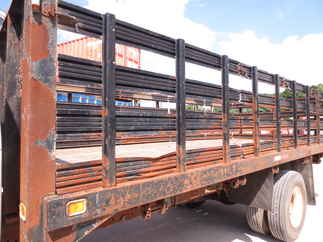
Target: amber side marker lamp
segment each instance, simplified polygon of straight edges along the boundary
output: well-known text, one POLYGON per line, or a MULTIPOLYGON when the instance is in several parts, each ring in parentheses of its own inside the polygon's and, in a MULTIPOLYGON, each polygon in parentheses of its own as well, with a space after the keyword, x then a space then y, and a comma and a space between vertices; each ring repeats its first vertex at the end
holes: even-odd
POLYGON ((87 203, 86 199, 80 199, 78 200, 74 200, 67 203, 66 208, 66 215, 70 217, 79 215, 84 214, 87 210, 87 203))

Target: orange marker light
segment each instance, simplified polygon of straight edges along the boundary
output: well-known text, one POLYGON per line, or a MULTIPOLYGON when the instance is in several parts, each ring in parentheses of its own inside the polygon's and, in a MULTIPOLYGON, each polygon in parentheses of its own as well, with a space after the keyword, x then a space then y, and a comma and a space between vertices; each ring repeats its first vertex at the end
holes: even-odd
POLYGON ((66 206, 66 210, 67 216, 72 217, 72 216, 76 216, 85 213, 87 210, 87 206, 86 199, 81 199, 77 200, 68 202, 66 206))

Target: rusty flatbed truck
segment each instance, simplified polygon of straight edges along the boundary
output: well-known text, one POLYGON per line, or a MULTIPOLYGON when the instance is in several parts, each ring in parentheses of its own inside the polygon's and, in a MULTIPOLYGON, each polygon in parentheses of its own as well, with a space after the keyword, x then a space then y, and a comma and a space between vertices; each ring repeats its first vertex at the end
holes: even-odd
POLYGON ((292 241, 296 239, 303 225, 307 203, 315 205, 315 199, 312 164, 318 163, 323 152, 321 122, 323 97, 315 89, 247 65, 237 61, 168 37, 116 19, 114 15, 97 13, 63 1, 45 0, 32 4, 31 0, 13 0, 0 33, 0 56, 3 200, 2 198, 2 241, 78 241, 93 231, 119 222, 140 216, 148 219, 155 213, 164 213, 170 208, 178 205, 197 206, 207 199, 213 199, 228 203, 248 204, 247 221, 252 230, 271 235, 283 241, 292 241), (162 74, 115 65, 115 42, 131 46, 165 56, 174 61, 176 76, 162 74), (70 56, 57 55, 57 34, 59 29, 97 38, 103 40, 102 63, 70 56), (217 84, 188 79, 185 70, 190 68, 187 62, 220 72, 221 83, 217 84), (245 83, 251 82, 252 91, 237 90, 228 84, 232 75, 240 76, 245 83), (127 106, 117 106, 115 100, 144 100, 156 103, 153 107, 127 106), (74 102, 73 95, 79 93, 102 98, 102 104, 74 102), (258 86, 264 83, 275 90, 270 94, 262 94, 258 86), (58 101, 56 96, 58 92, 67 94, 68 100, 58 101), (291 91, 291 97, 282 95, 282 89, 291 91), (176 105, 176 109, 170 108, 172 104, 176 105))

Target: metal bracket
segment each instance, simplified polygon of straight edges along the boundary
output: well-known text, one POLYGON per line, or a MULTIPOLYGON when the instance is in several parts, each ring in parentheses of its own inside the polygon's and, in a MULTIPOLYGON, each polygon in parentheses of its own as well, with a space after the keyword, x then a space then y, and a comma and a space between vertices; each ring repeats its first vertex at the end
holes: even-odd
POLYGON ((273 167, 272 170, 273 175, 274 174, 278 174, 280 172, 280 168, 278 167, 273 167))
POLYGON ((238 63, 237 65, 237 69, 236 69, 239 75, 245 77, 245 78, 249 78, 247 72, 247 71, 242 68, 241 63, 238 63))
POLYGON ((145 206, 143 210, 143 218, 146 220, 148 220, 152 218, 152 208, 149 206, 145 206))
POLYGON ((313 162, 312 160, 313 164, 321 164, 321 156, 320 155, 316 155, 314 156, 313 157, 313 162))
POLYGON ((56 13, 57 18, 58 16, 58 20, 59 24, 64 25, 75 28, 78 28, 80 24, 80 23, 77 22, 77 18, 71 15, 66 12, 61 10, 57 10, 56 13))
POLYGON ((237 189, 242 186, 245 186, 247 183, 247 179, 246 177, 242 177, 237 179, 236 179, 230 183, 231 187, 235 189, 237 189))
POLYGON ((161 213, 162 215, 166 213, 169 209, 170 208, 174 205, 175 201, 173 198, 167 198, 162 201, 162 206, 161 213))
POLYGON ((42 16, 43 15, 47 17, 55 17, 57 13, 57 1, 55 0, 41 0, 40 4, 42 16))

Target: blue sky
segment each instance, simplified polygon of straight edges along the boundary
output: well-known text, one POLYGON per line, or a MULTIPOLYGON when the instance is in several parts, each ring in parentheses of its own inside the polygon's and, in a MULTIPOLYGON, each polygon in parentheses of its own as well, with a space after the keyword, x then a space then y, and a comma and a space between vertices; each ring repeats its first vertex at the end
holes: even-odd
POLYGON ((275 41, 279 41, 288 36, 293 35, 304 35, 323 31, 323 1, 319 0, 224 0, 192 0, 188 5, 186 15, 193 20, 202 23, 219 32, 238 32, 247 29, 255 30, 259 35, 266 36, 275 41))
MULTIPOLYGON (((191 0, 186 7, 185 16, 198 23, 201 23, 218 32, 237 32, 249 29, 255 31, 258 35, 267 37, 276 42, 281 40, 286 37, 292 35, 304 35, 323 31, 323 1, 319 0, 242 0, 191 0)), ((7 0, 0 0, 0 9, 6 9, 11 1, 7 0)), ((68 1, 84 5, 88 2, 85 0, 68 0, 68 1)))

